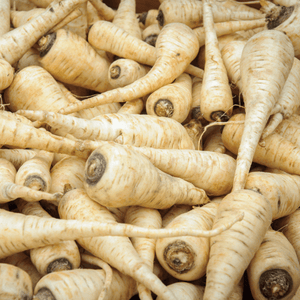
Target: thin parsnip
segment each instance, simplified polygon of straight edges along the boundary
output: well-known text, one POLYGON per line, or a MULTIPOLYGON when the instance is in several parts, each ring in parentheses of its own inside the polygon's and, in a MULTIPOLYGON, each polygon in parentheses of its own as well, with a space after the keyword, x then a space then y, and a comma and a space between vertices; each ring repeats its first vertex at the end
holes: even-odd
MULTIPOLYGON (((156 51, 155 64, 147 74, 126 87, 111 90, 94 97, 84 100, 80 103, 71 105, 68 108, 60 110, 60 113, 67 114, 98 105, 113 102, 124 102, 137 99, 144 96, 165 85, 170 83, 186 70, 188 66, 196 56, 199 48, 198 41, 192 30, 186 25, 179 23, 173 23, 164 27, 157 40, 156 51)), ((89 33, 88 39, 91 44, 91 37, 95 31, 97 32, 96 26, 100 21, 93 25, 89 33)), ((151 48, 155 48, 142 41, 140 42, 147 45, 151 48)), ((116 35, 113 39, 118 39, 116 35)), ((120 40, 118 40, 118 44, 120 45, 120 40)), ((119 30, 122 32, 126 34, 126 32, 119 30)), ((130 47, 134 47, 133 45, 129 45, 130 47)), ((137 48, 135 51, 139 51, 137 48)))
POLYGON ((227 74, 219 48, 217 36, 214 27, 214 19, 212 11, 213 3, 208 0, 203 0, 203 22, 205 30, 205 68, 201 91, 200 109, 203 116, 208 122, 217 121, 227 121, 232 114, 233 100, 227 74))

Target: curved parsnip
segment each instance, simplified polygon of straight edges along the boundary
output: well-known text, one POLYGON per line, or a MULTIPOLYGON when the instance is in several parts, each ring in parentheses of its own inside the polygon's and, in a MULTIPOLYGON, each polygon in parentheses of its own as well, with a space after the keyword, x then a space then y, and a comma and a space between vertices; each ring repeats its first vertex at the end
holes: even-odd
POLYGON ((164 86, 151 93, 146 102, 146 110, 148 115, 155 115, 159 117, 167 117, 175 120, 181 123, 186 119, 190 111, 192 103, 192 79, 188 74, 182 73, 174 82, 164 86))
POLYGON ((126 147, 146 156, 151 162, 155 166, 164 172, 176 177, 182 178, 186 181, 191 182, 193 185, 206 191, 208 195, 216 196, 228 194, 232 187, 233 180, 236 163, 234 159, 227 155, 215 152, 206 151, 190 150, 164 149, 155 149, 148 147, 136 147, 126 146, 126 147), (224 172, 227 176, 222 176, 224 172))
POLYGON ((116 60, 110 64, 108 74, 108 80, 110 84, 113 88, 121 87, 125 87, 127 85, 132 83, 136 80, 143 77, 144 76, 149 72, 150 68, 150 67, 141 64, 131 59, 118 59, 116 60))
POLYGON ((50 170, 52 162, 54 157, 54 153, 49 152, 45 151, 39 151, 34 158, 28 160, 21 166, 17 172, 15 179, 15 184, 23 185, 38 191, 50 192, 51 181, 50 170))
POLYGON ((58 193, 52 194, 40 191, 35 190, 22 185, 15 184, 16 170, 12 163, 2 158, 0 160, 0 184, 1 188, 0 197, 0 203, 4 203, 9 202, 18 198, 22 198, 28 201, 38 201, 43 199, 46 200, 54 200, 56 201, 60 199, 62 195, 58 193))
POLYGON ((113 24, 122 28, 128 33, 131 35, 136 37, 140 39, 142 38, 141 29, 140 29, 138 20, 136 16, 136 1, 134 0, 121 0, 115 15, 112 21, 113 24))
MULTIPOLYGON (((281 135, 277 133, 272 133, 261 143, 259 143, 256 147, 252 161, 268 167, 282 170, 291 174, 295 174, 300 175, 299 169, 300 163, 300 148, 290 141, 281 135)), ((229 120, 233 122, 237 121, 237 124, 226 124, 223 130, 222 135, 222 139, 225 146, 228 150, 235 154, 238 154, 239 145, 240 145, 244 128, 243 123, 245 119, 245 114, 236 114, 229 120)))
POLYGON ((218 40, 214 28, 214 21, 212 11, 212 3, 208 0, 203 1, 203 20, 205 31, 205 68, 201 91, 200 109, 205 119, 210 122, 215 121, 226 121, 231 114, 232 113, 233 101, 231 90, 228 80, 227 73, 222 58, 218 44, 218 40))
POLYGON ((279 31, 273 30, 265 30, 256 34, 248 40, 243 50, 240 66, 243 90, 243 96, 245 104, 246 116, 243 135, 237 156, 237 165, 233 187, 233 191, 243 189, 253 158, 258 143, 269 117, 279 98, 292 66, 294 57, 294 51, 292 43, 286 35, 279 31))
MULTIPOLYGON (((36 267, 39 273, 43 275, 53 272, 68 270, 79 268, 81 260, 79 251, 77 245, 74 241, 62 241, 62 242, 51 245, 46 246, 33 249, 30 250, 30 257, 32 262, 36 267)), ((17 204, 19 211, 26 215, 32 215, 41 217, 46 218, 52 218, 41 206, 39 203, 29 203, 21 199, 18 199, 17 204)))
POLYGON ((241 279, 245 271, 260 245, 272 221, 272 211, 271 206, 267 198, 256 192, 249 190, 241 190, 232 192, 223 198, 218 207, 217 215, 214 220, 213 228, 217 228, 231 216, 233 212, 240 211, 244 212, 244 219, 227 231, 217 236, 210 239, 210 251, 206 275, 206 285, 203 300, 209 300, 213 299, 226 300, 233 291, 234 287, 241 279))
POLYGON ((296 292, 300 284, 300 265, 295 251, 292 245, 284 235, 283 233, 269 229, 266 234, 261 244, 254 257, 251 261, 247 269, 247 272, 249 284, 253 298, 258 300, 273 299, 282 299, 286 300, 291 299, 296 292))
POLYGON ((6 263, 0 263, 0 298, 4 300, 15 299, 32 299, 33 290, 32 286, 32 282, 29 274, 20 268, 6 263))
MULTIPOLYGON (((159 7, 159 12, 157 18, 161 27, 173 22, 180 22, 185 24, 192 28, 198 27, 202 24, 203 18, 203 5, 202 1, 192 0, 165 0, 159 7)), ((212 9, 214 21, 215 23, 233 20, 246 20, 261 19, 263 15, 259 12, 248 12, 232 10, 225 7, 221 5, 217 2, 212 2, 212 9)))
POLYGON ((146 146, 155 148, 180 149, 194 149, 194 144, 184 127, 178 122, 172 119, 146 115, 114 114, 107 114, 99 115, 91 120, 87 120, 57 113, 42 111, 19 110, 18 114, 29 117, 29 119, 41 121, 50 125, 55 134, 64 136, 69 133, 78 139, 97 141, 113 141, 122 144, 130 144, 136 146, 146 146))
MULTIPOLYGON (((60 110, 60 113, 67 114, 98 105, 113 102, 124 102, 137 99, 144 96, 165 85, 170 83, 186 70, 188 66, 196 56, 199 49, 198 40, 192 30, 186 25, 179 23, 173 23, 163 28, 157 40, 156 51, 156 59, 155 63, 149 72, 144 76, 126 87, 114 89, 91 98, 84 100, 80 104, 74 104, 65 109, 60 110)), ((100 21, 93 25, 89 33, 89 42, 92 43, 90 38, 97 29, 93 30, 100 21)), ((140 42, 147 45, 151 48, 155 48, 142 41, 140 42)), ((126 32, 122 32, 125 36, 126 32)), ((135 49, 137 52, 139 49, 135 49)))
MULTIPOLYGON (((177 238, 168 238, 158 239, 156 243, 156 255, 158 260, 165 270, 172 276, 183 281, 190 281, 197 280, 206 274, 206 268, 209 256, 209 251, 210 247, 208 239, 192 237, 179 237, 177 238)), ((208 230, 212 228, 213 222, 216 215, 218 204, 212 202, 200 207, 196 207, 191 210, 176 217, 165 227, 166 229, 183 228, 196 228, 208 230)))
MULTIPOLYGON (((162 219, 160 214, 158 210, 140 207, 138 206, 132 206, 127 209, 124 221, 125 223, 143 227, 148 228, 162 228, 162 219)), ((137 252, 144 262, 148 264, 153 272, 153 267, 155 255, 155 249, 156 241, 155 239, 139 238, 131 238, 132 243, 137 252)), ((139 299, 144 300, 152 299, 151 291, 143 285, 138 283, 137 285, 137 289, 139 293, 139 299)))
POLYGON ((86 162, 84 187, 89 196, 95 201, 104 206, 111 207, 120 207, 134 205, 138 205, 144 207, 162 209, 168 208, 175 204, 183 204, 194 205, 207 203, 209 200, 204 190, 197 188, 192 184, 180 178, 173 177, 159 170, 143 155, 135 151, 117 144, 109 142, 93 151, 86 162), (126 169, 126 176, 123 175, 126 169))
POLYGON ((63 29, 59 30, 46 36, 39 40, 40 63, 42 67, 48 71, 53 77, 59 81, 97 91, 101 93, 111 89, 111 87, 108 81, 108 71, 110 62, 104 58, 100 56, 86 40, 74 33, 63 29), (70 51, 74 52, 74 55, 69 55, 70 51), (79 52, 76 56, 75 52, 79 52), (78 59, 79 55, 82 59, 78 59))

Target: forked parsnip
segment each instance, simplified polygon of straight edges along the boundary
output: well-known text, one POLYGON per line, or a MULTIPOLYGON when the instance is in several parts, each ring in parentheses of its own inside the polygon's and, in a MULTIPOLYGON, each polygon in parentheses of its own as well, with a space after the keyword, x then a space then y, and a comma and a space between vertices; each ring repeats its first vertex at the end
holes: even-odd
POLYGON ((55 32, 47 35, 41 38, 38 43, 39 47, 40 59, 39 61, 42 67, 48 71, 56 80, 102 93, 111 89, 108 79, 108 72, 110 64, 110 61, 99 55, 97 53, 91 45, 82 37, 70 31, 62 29, 60 29, 55 32), (70 51, 74 54, 75 55, 70 55, 70 51), (78 59, 79 55, 82 59, 78 59))
POLYGON ((238 190, 230 193, 223 198, 218 207, 217 214, 214 220, 214 224, 212 228, 217 228, 231 216, 233 212, 239 211, 244 213, 244 219, 227 231, 217 236, 210 239, 210 251, 206 274, 206 285, 204 293, 204 300, 218 299, 219 300, 226 300, 233 291, 235 286, 241 280, 244 273, 259 247, 272 221, 272 210, 271 205, 265 197, 257 192, 249 190, 238 190))
POLYGON ((21 185, 15 183, 16 170, 12 163, 2 158, 0 160, 0 188, 1 186, 0 202, 3 203, 9 202, 18 198, 22 198, 28 201, 38 201, 43 199, 46 200, 51 200, 58 201, 63 195, 59 193, 52 194, 45 192, 35 190, 25 186, 21 185))
POLYGON ((247 275, 251 292, 254 299, 260 300, 281 298, 285 300, 292 299, 300 284, 300 265, 295 250, 292 245, 284 235, 283 233, 275 231, 270 228, 267 232, 261 244, 254 257, 251 261, 247 269, 247 275))
MULTIPOLYGON (((159 12, 157 18, 158 22, 161 27, 174 22, 180 22, 185 24, 192 28, 195 28, 201 25, 203 20, 203 2, 195 0, 165 0, 159 7, 159 12)), ((212 4, 212 9, 214 21, 215 23, 233 20, 245 20, 262 19, 262 13, 258 11, 256 12, 249 12, 232 10, 221 5, 217 2, 213 1, 212 4)))
MULTIPOLYGON (((124 223, 130 224, 147 228, 162 228, 162 219, 160 213, 155 209, 145 208, 138 206, 132 206, 127 209, 124 220, 124 223)), ((150 268, 153 272, 153 267, 155 256, 155 251, 156 239, 138 238, 131 238, 131 242, 139 255, 143 260, 150 268)), ((139 293, 139 298, 142 300, 152 300, 151 291, 141 284, 139 282, 137 285, 137 289, 139 293)))
POLYGON ((0 37, 4 35, 5 33, 9 32, 10 28, 10 0, 2 0, 0 4, 0 37))
POLYGON ((50 191, 51 181, 50 169, 54 157, 54 153, 49 152, 45 151, 39 151, 34 158, 30 159, 23 163, 23 164, 18 170, 16 174, 15 181, 16 184, 23 185, 38 191, 48 192, 50 191))
POLYGON ((19 252, 19 253, 14 254, 5 258, 0 260, 0 263, 4 263, 16 266, 16 267, 20 268, 29 274, 30 278, 31 278, 32 284, 33 289, 34 289, 37 283, 43 276, 38 272, 36 268, 31 261, 30 257, 23 252, 19 252))
POLYGON ((300 79, 300 61, 295 56, 293 65, 285 84, 282 91, 279 99, 277 103, 266 127, 261 137, 262 140, 267 137, 271 133, 272 133, 283 120, 284 119, 288 118, 296 112, 300 105, 300 89, 298 83, 300 79))
POLYGON ((87 120, 57 113, 44 111, 39 111, 21 110, 17 113, 32 120, 43 122, 51 126, 51 131, 57 135, 65 136, 69 133, 78 139, 96 141, 113 141, 120 144, 129 144, 140 147, 145 146, 156 148, 177 149, 194 149, 194 144, 184 127, 178 122, 169 118, 158 117, 146 115, 114 114, 105 114, 99 115, 91 120, 87 120))
POLYGON ((287 79, 293 64, 294 54, 294 48, 289 38, 282 32, 275 30, 265 30, 256 34, 248 40, 243 50, 240 67, 243 91, 243 97, 245 104, 246 115, 243 134, 237 157, 237 164, 233 188, 233 192, 244 188, 246 180, 253 158, 254 154, 262 133, 267 123, 268 119, 280 96, 282 90, 287 79))
POLYGON ((201 91, 200 109, 203 116, 208 122, 219 121, 227 121, 232 113, 233 101, 232 94, 227 74, 219 48, 217 36, 214 27, 214 19, 212 11, 212 7, 213 3, 209 0, 203 0, 203 22, 205 30, 205 68, 201 91))
MULTIPOLYGON (((92 27, 89 32, 88 39, 89 43, 96 48, 112 53, 120 57, 134 60, 139 63, 151 66, 155 64, 157 57, 161 55, 161 51, 157 49, 158 44, 154 47, 139 39, 128 34, 126 31, 110 22, 98 21, 92 27)), ((189 74, 198 77, 203 77, 203 70, 188 63, 184 71, 189 74)), ((167 47, 171 46, 171 50, 176 43, 176 37, 172 36, 175 38, 167 47)), ((182 72, 178 73, 174 79, 179 76, 182 72)), ((180 43, 184 42, 184 40, 180 40, 180 43)))
MULTIPOLYGON (((188 66, 197 55, 199 47, 197 38, 191 29, 186 25, 179 23, 173 23, 164 27, 157 40, 155 55, 155 63, 149 72, 143 77, 130 84, 125 87, 111 90, 94 97, 81 101, 81 103, 71 105, 67 108, 60 110, 60 113, 67 114, 98 105, 113 102, 124 102, 137 99, 144 96, 165 85, 170 83, 186 70, 188 66)), ((89 33, 89 42, 93 45, 91 42, 91 38, 93 30, 100 21, 93 25, 89 33)), ((155 48, 142 41, 140 42, 147 45, 151 48, 155 48)), ((134 51, 140 51, 137 47, 134 51)), ((118 39, 116 35, 113 39, 118 39)), ((120 40, 118 40, 118 44, 120 45, 120 40)), ((134 47, 134 45, 129 45, 130 47, 134 47)))
MULTIPOLYGON (((168 238, 158 239, 156 243, 156 257, 164 269, 172 276, 182 281, 191 281, 199 279, 205 275, 209 256, 209 251, 210 247, 209 240, 204 238, 189 237, 185 236, 186 237, 168 238)), ((164 229, 185 228, 196 228, 208 230, 212 228, 213 222, 216 215, 218 203, 212 202, 200 207, 195 207, 189 211, 181 214, 173 219, 164 229)))
MULTIPOLYGON (((83 269, 79 269, 52 273, 45 276, 39 281, 34 290, 33 300, 74 300, 72 299, 81 300, 100 300, 99 297, 104 288, 106 277, 106 272, 102 269, 89 269, 85 268, 83 269)), ((125 275, 113 268, 112 269, 113 274, 111 283, 109 288, 106 292, 106 299, 123 300, 130 300, 135 293, 136 295, 136 285, 135 280, 130 277, 125 275)))
POLYGON ((266 197, 269 201, 272 207, 272 219, 275 220, 287 216, 297 210, 300 205, 299 192, 300 176, 290 174, 286 173, 281 174, 279 173, 271 173, 266 171, 264 172, 250 172, 247 179, 246 183, 245 188, 257 191, 266 197))
MULTIPOLYGON (((30 250, 30 258, 32 262, 35 266, 40 274, 45 275, 49 273, 60 271, 75 269, 79 268, 81 260, 79 250, 77 245, 75 241, 69 240, 71 241, 64 241, 50 245, 42 247, 35 248, 30 250)), ((30 203, 25 201, 19 198, 16 203, 18 208, 20 212, 26 215, 31 215, 46 218, 52 218, 42 207, 38 202, 30 203)))
POLYGON ((121 0, 118 7, 116 11, 116 13, 112 21, 113 24, 122 28, 128 33, 133 36, 138 37, 136 38, 142 39, 141 29, 140 29, 138 20, 136 16, 136 0, 121 0))
MULTIPOLYGON (((271 134, 262 142, 257 145, 253 157, 253 162, 272 168, 279 169, 288 173, 300 175, 299 171, 300 157, 300 148, 292 142, 276 132, 271 134)), ((238 114, 233 116, 225 126, 222 133, 222 139, 225 146, 228 150, 235 154, 238 154, 238 150, 241 142, 244 126, 245 114, 238 114)))
POLYGON ((136 80, 143 77, 144 76, 149 72, 150 68, 150 67, 139 63, 134 60, 130 59, 118 59, 116 60, 110 64, 108 74, 108 80, 110 84, 113 88, 124 87, 129 84, 133 83, 136 80))
POLYGON ((63 0, 61 1, 57 1, 50 4, 46 11, 22 26, 11 31, 7 33, 0 37, 0 57, 10 63, 11 65, 17 62, 37 41, 53 27, 62 20, 76 8, 80 4, 85 2, 87 0, 63 0))
POLYGON ((6 263, 0 263, 0 298, 4 300, 15 299, 32 299, 33 291, 31 278, 27 272, 20 268, 6 263))
POLYGON ((139 147, 125 146, 128 148, 138 153, 145 155, 151 162, 155 166, 164 172, 176 177, 182 178, 186 181, 190 182, 196 187, 203 189, 210 196, 216 196, 225 195, 231 191, 236 164, 234 159, 227 155, 220 153, 208 151, 188 150, 166 149, 155 149, 148 147, 139 147))
POLYGON ((192 184, 180 178, 171 176, 155 167, 144 155, 116 143, 106 142, 101 146, 94 150, 87 160, 85 168, 85 179, 84 183, 85 189, 90 197, 95 201, 106 207, 119 207, 137 205, 149 208, 164 209, 169 208, 175 204, 183 204, 194 205, 207 203, 209 200, 204 190, 196 187, 192 184))
POLYGON ((159 117, 165 117, 170 118, 177 121, 181 123, 186 120, 188 116, 191 109, 192 103, 192 79, 190 75, 183 73, 172 83, 166 85, 156 90, 150 94, 146 101, 146 111, 148 115, 155 115, 159 117))

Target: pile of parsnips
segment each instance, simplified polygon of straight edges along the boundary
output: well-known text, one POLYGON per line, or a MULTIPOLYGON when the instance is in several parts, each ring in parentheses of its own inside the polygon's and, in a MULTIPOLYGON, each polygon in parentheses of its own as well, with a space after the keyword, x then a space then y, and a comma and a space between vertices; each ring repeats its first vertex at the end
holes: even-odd
POLYGON ((260 11, 232 0, 165 0, 156 8, 137 15, 134 0, 123 0, 116 11, 98 0, 21 0, 13 2, 2 0, 0 6, 0 87, 3 110, 0 115, 1 137, 0 161, 1 193, 0 299, 89 299, 129 299, 138 294, 140 299, 243 299, 244 286, 249 285, 253 299, 298 299, 297 292, 300 282, 299 250, 297 226, 300 201, 300 155, 297 137, 299 125, 300 86, 299 45, 297 33, 300 4, 296 1, 260 1, 260 11))

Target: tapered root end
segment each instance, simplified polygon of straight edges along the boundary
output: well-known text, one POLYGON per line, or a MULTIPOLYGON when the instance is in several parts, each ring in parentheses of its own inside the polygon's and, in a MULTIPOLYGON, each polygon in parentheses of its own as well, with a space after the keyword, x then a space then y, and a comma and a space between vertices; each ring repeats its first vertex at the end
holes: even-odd
POLYGON ((24 185, 32 189, 39 191, 46 191, 47 187, 47 184, 40 176, 36 175, 31 175, 27 177, 24 183, 24 185))
POLYGON ((176 240, 176 241, 170 244, 165 248, 164 253, 164 259, 168 266, 173 270, 179 274, 183 274, 189 272, 194 266, 194 262, 196 255, 193 250, 188 244, 183 241, 180 240, 176 240))
POLYGON ((154 47, 155 47, 157 38, 159 36, 156 34, 152 34, 148 36, 147 36, 144 41, 149 44, 153 46, 154 47))
POLYGON ((212 112, 210 118, 215 121, 218 122, 226 122, 228 121, 230 117, 223 111, 214 111, 216 112, 212 112))
POLYGON ((53 261, 49 264, 47 268, 47 272, 48 274, 53 272, 62 271, 71 270, 73 269, 73 265, 72 264, 68 259, 64 258, 60 258, 58 259, 53 261))
POLYGON ((56 298, 48 288, 42 288, 36 293, 38 294, 34 295, 33 300, 56 300, 56 298))
POLYGON ((172 103, 172 102, 167 99, 160 99, 155 103, 154 107, 154 111, 157 116, 162 117, 167 117, 171 118, 173 115, 174 111, 174 107, 172 103))
POLYGON ((48 35, 41 38, 38 43, 38 50, 40 53, 40 57, 43 57, 49 52, 53 45, 56 39, 56 32, 49 34, 48 35))
POLYGON ((113 79, 118 79, 120 77, 121 73, 121 68, 117 65, 116 65, 110 68, 110 78, 113 79))
POLYGON ((282 269, 275 269, 271 270, 268 270, 264 272, 261 276, 259 280, 259 284, 260 290, 263 296, 267 299, 271 299, 275 300, 277 299, 281 299, 285 297, 291 292, 293 285, 293 280, 289 273, 286 271, 282 269))
POLYGON ((271 13, 266 16, 267 24, 267 28, 270 30, 276 28, 289 18, 294 10, 294 6, 287 7, 283 6, 282 6, 280 11, 276 14, 271 13))
POLYGON ((85 173, 85 178, 86 182, 90 185, 96 185, 101 179, 105 171, 106 167, 106 161, 104 157, 101 153, 94 153, 89 157, 86 164, 85 173))
POLYGON ((156 20, 158 21, 159 25, 159 26, 163 27, 164 25, 164 15, 162 11, 160 10, 159 10, 156 20))

